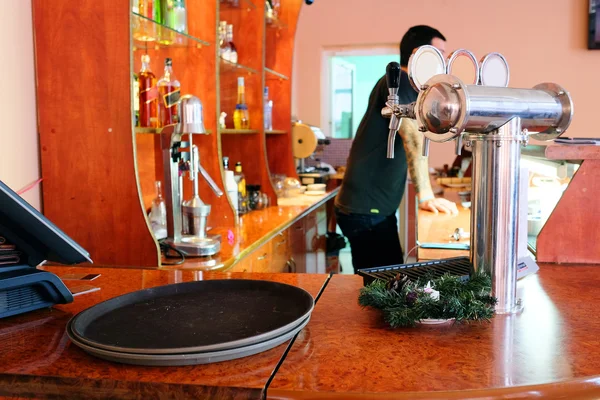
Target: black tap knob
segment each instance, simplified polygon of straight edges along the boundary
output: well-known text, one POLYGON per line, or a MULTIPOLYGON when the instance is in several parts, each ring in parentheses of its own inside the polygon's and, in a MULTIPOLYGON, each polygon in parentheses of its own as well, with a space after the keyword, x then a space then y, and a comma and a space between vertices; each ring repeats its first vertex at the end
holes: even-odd
POLYGON ((401 71, 399 63, 395 62, 391 62, 387 65, 386 72, 386 77, 388 89, 398 89, 400 82, 400 71, 401 71))

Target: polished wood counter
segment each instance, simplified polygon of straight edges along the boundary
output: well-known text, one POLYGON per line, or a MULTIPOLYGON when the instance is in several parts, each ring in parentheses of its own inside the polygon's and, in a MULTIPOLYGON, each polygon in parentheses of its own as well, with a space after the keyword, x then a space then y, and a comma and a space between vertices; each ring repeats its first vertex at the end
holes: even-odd
MULTIPOLYGON (((388 329, 377 311, 360 308, 356 298, 362 285, 361 277, 351 275, 335 275, 327 282, 328 275, 308 274, 239 274, 192 271, 166 271, 99 268, 83 270, 103 275, 90 283, 102 290, 76 297, 74 303, 0 320, 0 396, 51 398, 116 398, 137 399, 160 398, 259 398, 266 394, 271 399, 362 398, 433 399, 519 399, 533 396, 549 398, 600 399, 600 320, 594 317, 600 303, 600 271, 597 267, 541 265, 541 271, 519 281, 519 294, 526 306, 521 314, 510 316, 497 315, 488 323, 456 324, 400 329, 388 329), (306 328, 300 332, 287 353, 285 344, 260 354, 236 360, 205 365, 178 367, 147 367, 126 365, 105 361, 89 355, 71 343, 65 333, 66 324, 74 314, 99 302, 130 291, 176 282, 219 278, 234 278, 274 280, 302 287, 314 296, 326 285, 306 328)), ((82 272, 81 268, 51 267, 59 276, 76 271, 82 272)), ((82 282, 67 281, 72 288, 82 282)))
MULTIPOLYGON (((458 191, 451 189, 445 188, 443 197, 456 203, 458 211, 458 215, 450 215, 442 213, 436 214, 426 210, 418 209, 417 216, 417 239, 420 244, 447 244, 451 243, 470 244, 470 239, 468 236, 457 241, 450 237, 457 228, 462 228, 465 233, 470 233, 470 209, 462 206, 458 195, 458 191)), ((431 260, 445 258, 464 256, 469 256, 469 250, 453 250, 426 248, 417 247, 417 260, 431 260)))
MULTIPOLYGON (((261 279, 277 281, 301 287, 315 297, 329 276, 320 274, 225 274, 196 271, 171 271, 95 268, 85 268, 83 272, 102 274, 99 278, 87 283, 79 281, 64 281, 71 288, 85 284, 100 287, 98 291, 77 296, 73 303, 54 307, 0 320, 0 396, 103 399, 108 398, 160 398, 161 393, 169 393, 168 398, 260 398, 267 381, 283 355, 286 344, 247 358, 206 365, 175 367, 146 367, 120 364, 102 360, 89 355, 71 343, 65 332, 66 324, 73 315, 100 302, 133 291, 163 285, 188 281, 225 278, 261 279)), ((45 267, 60 276, 72 273, 81 273, 83 269, 74 267, 45 267)))
POLYGON ((598 338, 600 322, 595 313, 600 303, 600 271, 595 267, 542 265, 539 273, 523 279, 518 285, 519 295, 523 300, 525 308, 521 314, 510 316, 497 315, 488 323, 434 326, 400 329, 387 328, 379 313, 370 309, 362 309, 357 303, 358 292, 362 286, 362 279, 357 276, 333 276, 315 309, 310 323, 299 335, 267 392, 270 399, 313 398, 376 398, 417 399, 477 399, 541 397, 562 394, 565 399, 600 399, 600 342, 598 338))
POLYGON ((315 197, 313 201, 308 195, 309 201, 299 201, 300 205, 277 205, 268 207, 262 210, 255 210, 239 217, 239 223, 235 229, 210 229, 209 234, 221 236, 221 250, 217 255, 210 257, 187 258, 185 264, 172 266, 162 264, 164 269, 189 269, 223 271, 228 269, 265 243, 290 226, 321 206, 334 199, 338 192, 339 188, 334 188, 322 197, 315 197))

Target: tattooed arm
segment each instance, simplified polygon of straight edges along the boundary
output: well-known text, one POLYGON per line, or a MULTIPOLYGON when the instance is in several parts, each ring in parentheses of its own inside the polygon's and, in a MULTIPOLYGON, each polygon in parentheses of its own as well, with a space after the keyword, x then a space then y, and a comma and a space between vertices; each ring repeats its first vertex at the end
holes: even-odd
POLYGON ((419 207, 436 213, 439 211, 446 213, 458 213, 455 203, 449 201, 441 198, 435 198, 431 186, 428 168, 428 158, 422 156, 423 134, 419 132, 415 121, 404 118, 401 123, 399 133, 402 138, 406 154, 408 169, 419 200, 419 207))

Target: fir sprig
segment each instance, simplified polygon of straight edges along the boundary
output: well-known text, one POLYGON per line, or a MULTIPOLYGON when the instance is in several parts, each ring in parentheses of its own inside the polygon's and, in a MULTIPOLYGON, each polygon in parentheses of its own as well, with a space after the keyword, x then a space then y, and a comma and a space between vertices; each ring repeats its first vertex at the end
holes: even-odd
POLYGON ((415 282, 406 280, 404 276, 399 275, 388 281, 376 280, 367 286, 361 289, 358 301, 361 306, 382 310, 385 321, 393 328, 414 326, 422 319, 455 319, 456 322, 489 320, 494 315, 494 306, 497 300, 491 296, 491 279, 487 274, 477 273, 471 276, 469 280, 463 281, 460 277, 446 274, 438 278, 427 276, 421 278, 415 282), (439 299, 434 298, 424 289, 428 283, 435 291, 439 292, 439 299))

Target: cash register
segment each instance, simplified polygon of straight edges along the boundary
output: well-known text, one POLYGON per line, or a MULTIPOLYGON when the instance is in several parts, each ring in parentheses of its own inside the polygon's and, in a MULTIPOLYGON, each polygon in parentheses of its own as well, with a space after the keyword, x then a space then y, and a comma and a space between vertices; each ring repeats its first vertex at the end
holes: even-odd
POLYGON ((87 251, 80 246, 0 180, 0 241, 2 242, 0 254, 5 254, 4 261, 0 263, 0 318, 19 314, 42 308, 50 307, 55 304, 65 304, 73 301, 73 295, 60 279, 55 274, 36 268, 49 261, 65 264, 75 264, 83 262, 92 262, 87 251))

